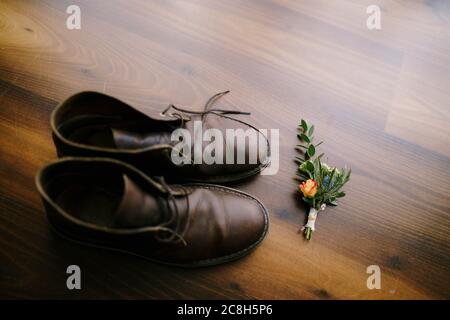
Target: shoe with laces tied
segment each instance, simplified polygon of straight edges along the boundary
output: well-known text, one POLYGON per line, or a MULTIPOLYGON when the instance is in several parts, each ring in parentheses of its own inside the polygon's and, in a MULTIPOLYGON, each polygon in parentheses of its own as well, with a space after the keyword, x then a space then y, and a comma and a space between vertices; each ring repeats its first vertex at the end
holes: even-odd
POLYGON ((115 250, 140 256, 161 263, 185 267, 195 267, 215 265, 240 258, 251 252, 264 238, 268 229, 268 214, 263 204, 253 196, 231 188, 216 185, 195 183, 180 185, 168 185, 163 178, 151 178, 129 164, 114 159, 102 158, 63 158, 47 165, 39 171, 36 177, 36 184, 42 198, 49 222, 55 231, 63 237, 83 244, 115 250))
POLYGON ((259 129, 245 121, 251 113, 214 107, 218 100, 229 92, 225 91, 211 97, 200 112, 169 104, 158 116, 149 116, 119 100, 104 94, 95 92, 83 92, 73 95, 56 107, 51 116, 51 126, 58 156, 97 157, 114 158, 131 164, 147 174, 164 176, 172 181, 182 181, 216 183, 226 183, 244 179, 257 174, 270 164, 270 146, 267 138, 259 129), (172 141, 172 133, 177 129, 186 129, 192 140, 185 143, 191 155, 183 154, 185 161, 181 163, 175 163, 172 158, 173 151, 177 155, 179 140, 172 141), (214 158, 209 163, 203 159, 203 154, 210 142, 205 142, 198 132, 205 132, 209 129, 219 132, 221 138, 214 138, 215 147, 214 158), (202 162, 195 161, 194 152, 201 153, 202 162), (230 130, 243 137, 226 137, 230 130))

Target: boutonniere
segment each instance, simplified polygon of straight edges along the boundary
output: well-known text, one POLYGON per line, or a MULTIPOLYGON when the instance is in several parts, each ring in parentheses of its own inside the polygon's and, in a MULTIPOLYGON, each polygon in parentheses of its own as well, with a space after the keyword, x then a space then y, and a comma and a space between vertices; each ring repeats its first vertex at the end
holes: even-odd
POLYGON ((298 137, 301 142, 296 148, 300 151, 302 156, 297 156, 295 160, 299 163, 297 175, 301 180, 298 190, 302 196, 302 200, 310 207, 309 211, 307 223, 300 229, 304 234, 307 240, 310 240, 315 229, 315 222, 319 212, 325 210, 327 205, 336 206, 338 198, 344 197, 345 193, 340 189, 349 181, 351 173, 351 169, 339 169, 322 162, 323 153, 316 157, 316 149, 323 141, 316 144, 313 143, 314 126, 302 119, 300 124, 298 137))

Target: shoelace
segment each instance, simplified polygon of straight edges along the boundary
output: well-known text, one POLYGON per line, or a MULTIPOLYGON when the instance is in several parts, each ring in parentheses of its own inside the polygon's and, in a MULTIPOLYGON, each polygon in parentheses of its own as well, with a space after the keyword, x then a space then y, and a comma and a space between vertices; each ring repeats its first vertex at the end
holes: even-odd
POLYGON ((165 181, 163 177, 159 177, 159 181, 164 190, 167 194, 167 212, 169 213, 169 217, 166 222, 160 224, 157 228, 157 232, 156 237, 158 241, 170 243, 171 242, 176 243, 181 242, 185 246, 187 246, 187 243, 184 237, 190 223, 190 206, 189 199, 188 195, 189 193, 187 189, 180 185, 176 187, 183 191, 187 203, 186 210, 186 221, 184 227, 180 231, 181 225, 181 219, 179 210, 174 192, 170 187, 165 181), (175 223, 175 227, 169 227, 174 223, 175 223), (172 211, 171 202, 173 205, 173 209, 172 211))
MULTIPOLYGON (((214 95, 210 98, 208 100, 206 103, 203 111, 194 111, 178 107, 172 104, 171 104, 165 109, 161 113, 162 116, 168 115, 170 116, 179 118, 182 121, 181 126, 183 126, 185 119, 186 119, 183 114, 190 114, 199 115, 203 118, 206 114, 214 114, 221 117, 225 117, 227 115, 250 115, 250 112, 246 112, 233 110, 217 109, 209 109, 217 100, 226 94, 230 92, 228 89, 227 91, 221 92, 214 95), (169 113, 167 112, 171 109, 178 111, 178 112, 169 113)), ((190 120, 190 117, 187 118, 190 120)))
MULTIPOLYGON (((184 122, 187 118, 184 118, 183 114, 190 114, 201 115, 202 120, 205 115, 210 114, 214 114, 220 117, 229 119, 240 123, 248 126, 252 128, 261 134, 265 139, 269 146, 269 141, 266 135, 262 134, 259 129, 252 125, 244 121, 228 116, 231 115, 251 115, 251 112, 246 112, 233 110, 215 109, 209 109, 217 100, 230 92, 230 90, 218 93, 209 98, 204 107, 204 111, 193 111, 175 106, 171 104, 159 114, 163 116, 167 115, 178 118, 181 120, 180 128, 184 126, 184 122), (171 113, 167 113, 171 108, 179 112, 171 113)), ((188 116, 187 121, 192 120, 188 116)))

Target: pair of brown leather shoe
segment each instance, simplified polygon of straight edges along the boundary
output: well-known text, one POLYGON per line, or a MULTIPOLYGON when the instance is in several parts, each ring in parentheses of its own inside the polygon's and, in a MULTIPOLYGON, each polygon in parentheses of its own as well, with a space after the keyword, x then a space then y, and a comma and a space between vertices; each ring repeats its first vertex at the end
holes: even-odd
MULTIPOLYGON (((112 97, 94 92, 82 92, 67 99, 54 110, 51 117, 51 125, 58 156, 63 158, 48 165, 39 171, 36 178, 37 187, 42 197, 50 224, 62 236, 85 244, 117 250, 137 255, 162 263, 189 267, 214 265, 239 258, 247 254, 262 241, 268 231, 268 213, 263 204, 255 197, 238 190, 209 183, 226 183, 244 179, 261 171, 268 163, 270 148, 266 137, 256 128, 232 115, 248 113, 212 108, 215 101, 228 92, 218 94, 209 99, 202 112, 194 112, 171 105, 160 114, 160 119, 148 116, 112 97), (194 136, 196 135, 195 120, 202 130, 213 128, 221 132, 223 151, 218 153, 224 157, 212 164, 174 164, 171 158, 172 152, 180 152, 172 138, 172 132, 179 127, 194 136), (226 129, 240 129, 256 134, 257 139, 238 145, 226 138, 226 129), (236 154, 244 154, 246 163, 228 164, 225 157, 229 155, 230 149, 236 154), (256 148, 257 152, 256 163, 249 163, 250 155, 256 148), (182 184, 166 184, 164 177, 172 181, 190 182, 182 184)), ((194 152, 195 144, 192 140, 188 148, 194 152)), ((202 143, 200 152, 206 147, 202 143)))

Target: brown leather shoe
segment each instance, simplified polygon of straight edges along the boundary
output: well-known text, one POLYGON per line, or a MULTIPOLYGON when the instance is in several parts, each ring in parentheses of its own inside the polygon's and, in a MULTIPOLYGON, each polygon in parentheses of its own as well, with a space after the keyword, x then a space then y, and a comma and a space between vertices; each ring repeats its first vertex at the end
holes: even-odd
MULTIPOLYGON (((170 105, 157 117, 149 117, 130 106, 112 97, 97 92, 81 92, 69 98, 56 107, 51 116, 51 125, 58 156, 104 157, 113 158, 129 163, 150 175, 164 176, 172 180, 178 180, 214 183, 225 183, 243 179, 258 173, 269 164, 270 150, 268 139, 256 128, 240 119, 236 119, 231 115, 250 114, 245 112, 212 108, 213 104, 228 91, 216 95, 209 99, 202 111, 196 112, 170 105), (194 164, 194 152, 195 148, 194 123, 204 132, 211 128, 218 129, 222 134, 222 140, 218 147, 223 152, 218 152, 216 162, 207 165, 204 161, 200 164, 194 164), (178 128, 186 129, 192 138, 189 144, 190 156, 185 155, 188 163, 175 165, 171 157, 172 152, 179 141, 171 141, 171 133, 178 128), (242 129, 246 132, 253 135, 256 139, 244 138, 246 143, 238 143, 238 139, 226 140, 226 129, 242 129), (227 164, 227 152, 229 160, 234 160, 233 164, 227 164), (243 155, 238 163, 238 153, 243 155)), ((209 142, 200 141, 199 145, 201 156, 209 142)))
POLYGON ((267 210, 261 202, 252 196, 237 190, 221 186, 206 184, 167 185, 163 179, 159 181, 152 179, 130 165, 113 159, 103 158, 63 158, 44 167, 36 176, 36 184, 42 198, 49 222, 60 235, 84 244, 116 250, 140 256, 157 262, 184 267, 208 266, 222 263, 237 259, 247 254, 262 241, 268 231, 268 217, 267 210))

